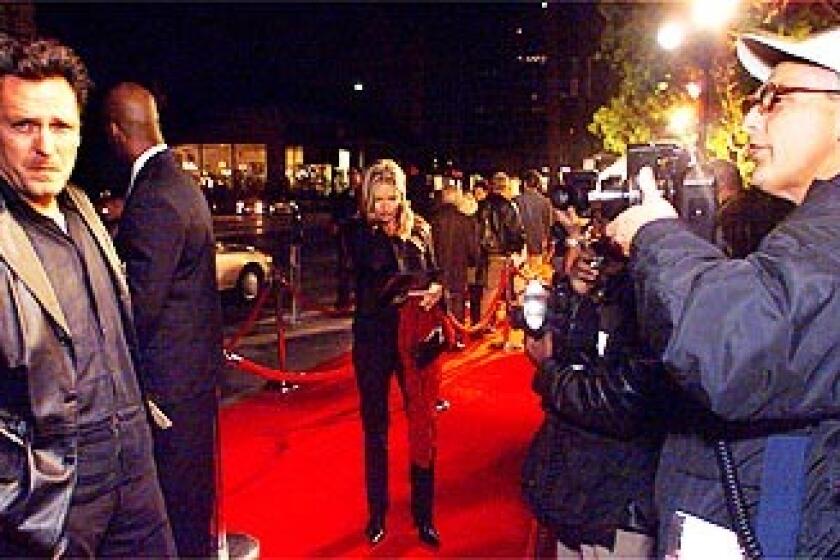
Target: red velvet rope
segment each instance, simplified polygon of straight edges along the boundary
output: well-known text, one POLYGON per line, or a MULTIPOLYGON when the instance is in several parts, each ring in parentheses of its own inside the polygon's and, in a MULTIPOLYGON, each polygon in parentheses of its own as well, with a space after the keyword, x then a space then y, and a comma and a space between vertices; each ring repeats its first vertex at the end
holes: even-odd
POLYGON ((225 350, 234 350, 238 345, 242 337, 252 330, 272 288, 272 285, 264 285, 261 289, 246 319, 241 325, 237 331, 224 345, 225 350))
POLYGON ((448 311, 445 317, 451 328, 458 331, 463 334, 473 334, 481 331, 485 329, 495 316, 498 307, 502 302, 502 298, 510 280, 511 273, 507 266, 501 271, 500 281, 492 300, 491 300, 485 313, 475 325, 468 326, 462 323, 448 311))
POLYGON ((300 384, 336 379, 344 377, 348 374, 351 368, 346 367, 342 367, 324 370, 308 371, 301 371, 295 372, 276 368, 272 368, 255 362, 233 352, 226 351, 225 356, 229 364, 244 372, 254 374, 272 381, 289 382, 300 384))
MULTIPOLYGON (((333 379, 345 376, 348 370, 346 367, 314 372, 294 372, 279 368, 272 368, 252 361, 234 352, 242 337, 253 329, 270 291, 275 286, 265 286, 260 292, 246 319, 237 331, 224 346, 225 357, 228 363, 241 371, 259 376, 274 381, 304 383, 333 379)), ((484 329, 494 317, 497 307, 501 304, 503 295, 512 276, 512 270, 506 267, 501 273, 500 282, 486 313, 477 324, 467 327, 448 312, 445 317, 448 328, 467 334, 475 333, 484 329)), ((281 312, 276 318, 277 326, 277 343, 278 355, 281 365, 285 363, 286 349, 285 324, 281 312)), ((276 289, 285 288, 295 297, 304 300, 302 293, 289 284, 283 276, 278 275, 276 289)), ((320 312, 334 317, 337 312, 323 306, 318 306, 320 312)))

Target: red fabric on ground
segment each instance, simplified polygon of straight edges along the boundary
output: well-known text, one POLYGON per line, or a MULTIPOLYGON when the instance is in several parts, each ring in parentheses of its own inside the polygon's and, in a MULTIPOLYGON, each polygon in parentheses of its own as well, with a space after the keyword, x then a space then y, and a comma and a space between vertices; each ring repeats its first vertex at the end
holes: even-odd
POLYGON ((453 407, 439 417, 435 520, 444 544, 437 553, 421 546, 411 522, 408 501, 408 454, 405 418, 395 380, 392 387, 389 465, 391 504, 387 520, 388 537, 372 549, 362 536, 367 515, 364 497, 362 439, 355 384, 347 356, 333 362, 345 361, 348 377, 305 386, 289 395, 265 390, 221 410, 225 521, 229 533, 246 533, 260 540, 262 558, 295 557, 522 557, 528 542, 530 518, 519 497, 519 471, 528 443, 541 418, 538 399, 530 390, 532 368, 524 356, 488 353, 485 346, 460 354, 449 354, 443 368, 441 396, 451 401, 453 407))

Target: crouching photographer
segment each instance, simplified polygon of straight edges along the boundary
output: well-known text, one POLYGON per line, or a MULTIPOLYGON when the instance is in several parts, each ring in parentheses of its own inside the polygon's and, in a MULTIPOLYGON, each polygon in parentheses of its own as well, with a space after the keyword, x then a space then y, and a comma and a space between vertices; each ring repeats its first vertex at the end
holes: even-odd
MULTIPOLYGON (((527 329, 526 351, 537 366, 532 388, 541 396, 545 417, 531 444, 523 469, 522 492, 539 525, 534 551, 535 558, 648 557, 653 555, 656 526, 652 504, 654 478, 663 431, 658 423, 665 417, 649 394, 661 394, 659 388, 646 386, 664 379, 658 361, 646 359, 647 351, 636 335, 635 307, 632 283, 622 261, 598 258, 592 248, 586 244, 573 248, 576 254, 567 277, 557 266, 546 312, 546 327, 527 329), (645 395, 637 393, 635 387, 645 387, 645 395)), ((557 211, 561 222, 570 223, 574 210, 557 211)))

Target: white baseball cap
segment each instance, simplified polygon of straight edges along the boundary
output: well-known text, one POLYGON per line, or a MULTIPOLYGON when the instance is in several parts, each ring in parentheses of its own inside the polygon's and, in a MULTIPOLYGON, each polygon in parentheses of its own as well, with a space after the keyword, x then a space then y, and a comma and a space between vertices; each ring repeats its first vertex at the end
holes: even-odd
POLYGON ((820 66, 840 74, 840 27, 813 34, 801 40, 774 34, 755 33, 743 34, 739 39, 736 46, 737 54, 744 68, 754 77, 762 82, 766 82, 775 66, 784 61, 798 62, 820 66))

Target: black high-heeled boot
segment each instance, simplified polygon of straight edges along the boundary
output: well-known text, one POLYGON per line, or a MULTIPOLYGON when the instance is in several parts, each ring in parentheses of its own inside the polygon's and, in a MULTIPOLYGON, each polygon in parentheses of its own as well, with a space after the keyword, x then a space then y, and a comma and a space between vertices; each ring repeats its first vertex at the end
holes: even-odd
POLYGON ((372 546, 381 542, 386 535, 385 518, 388 505, 388 475, 387 452, 387 435, 380 433, 365 434, 365 474, 369 519, 364 532, 367 539, 372 546))
POLYGON ((429 546, 436 548, 440 547, 440 536, 432 521, 432 514, 434 494, 434 473, 433 466, 425 468, 412 464, 410 473, 411 489, 411 510, 414 523, 417 528, 420 541, 429 546))
POLYGON ((372 514, 365 529, 365 536, 371 545, 375 545, 381 542, 384 538, 386 534, 385 522, 385 518, 384 514, 372 514))

